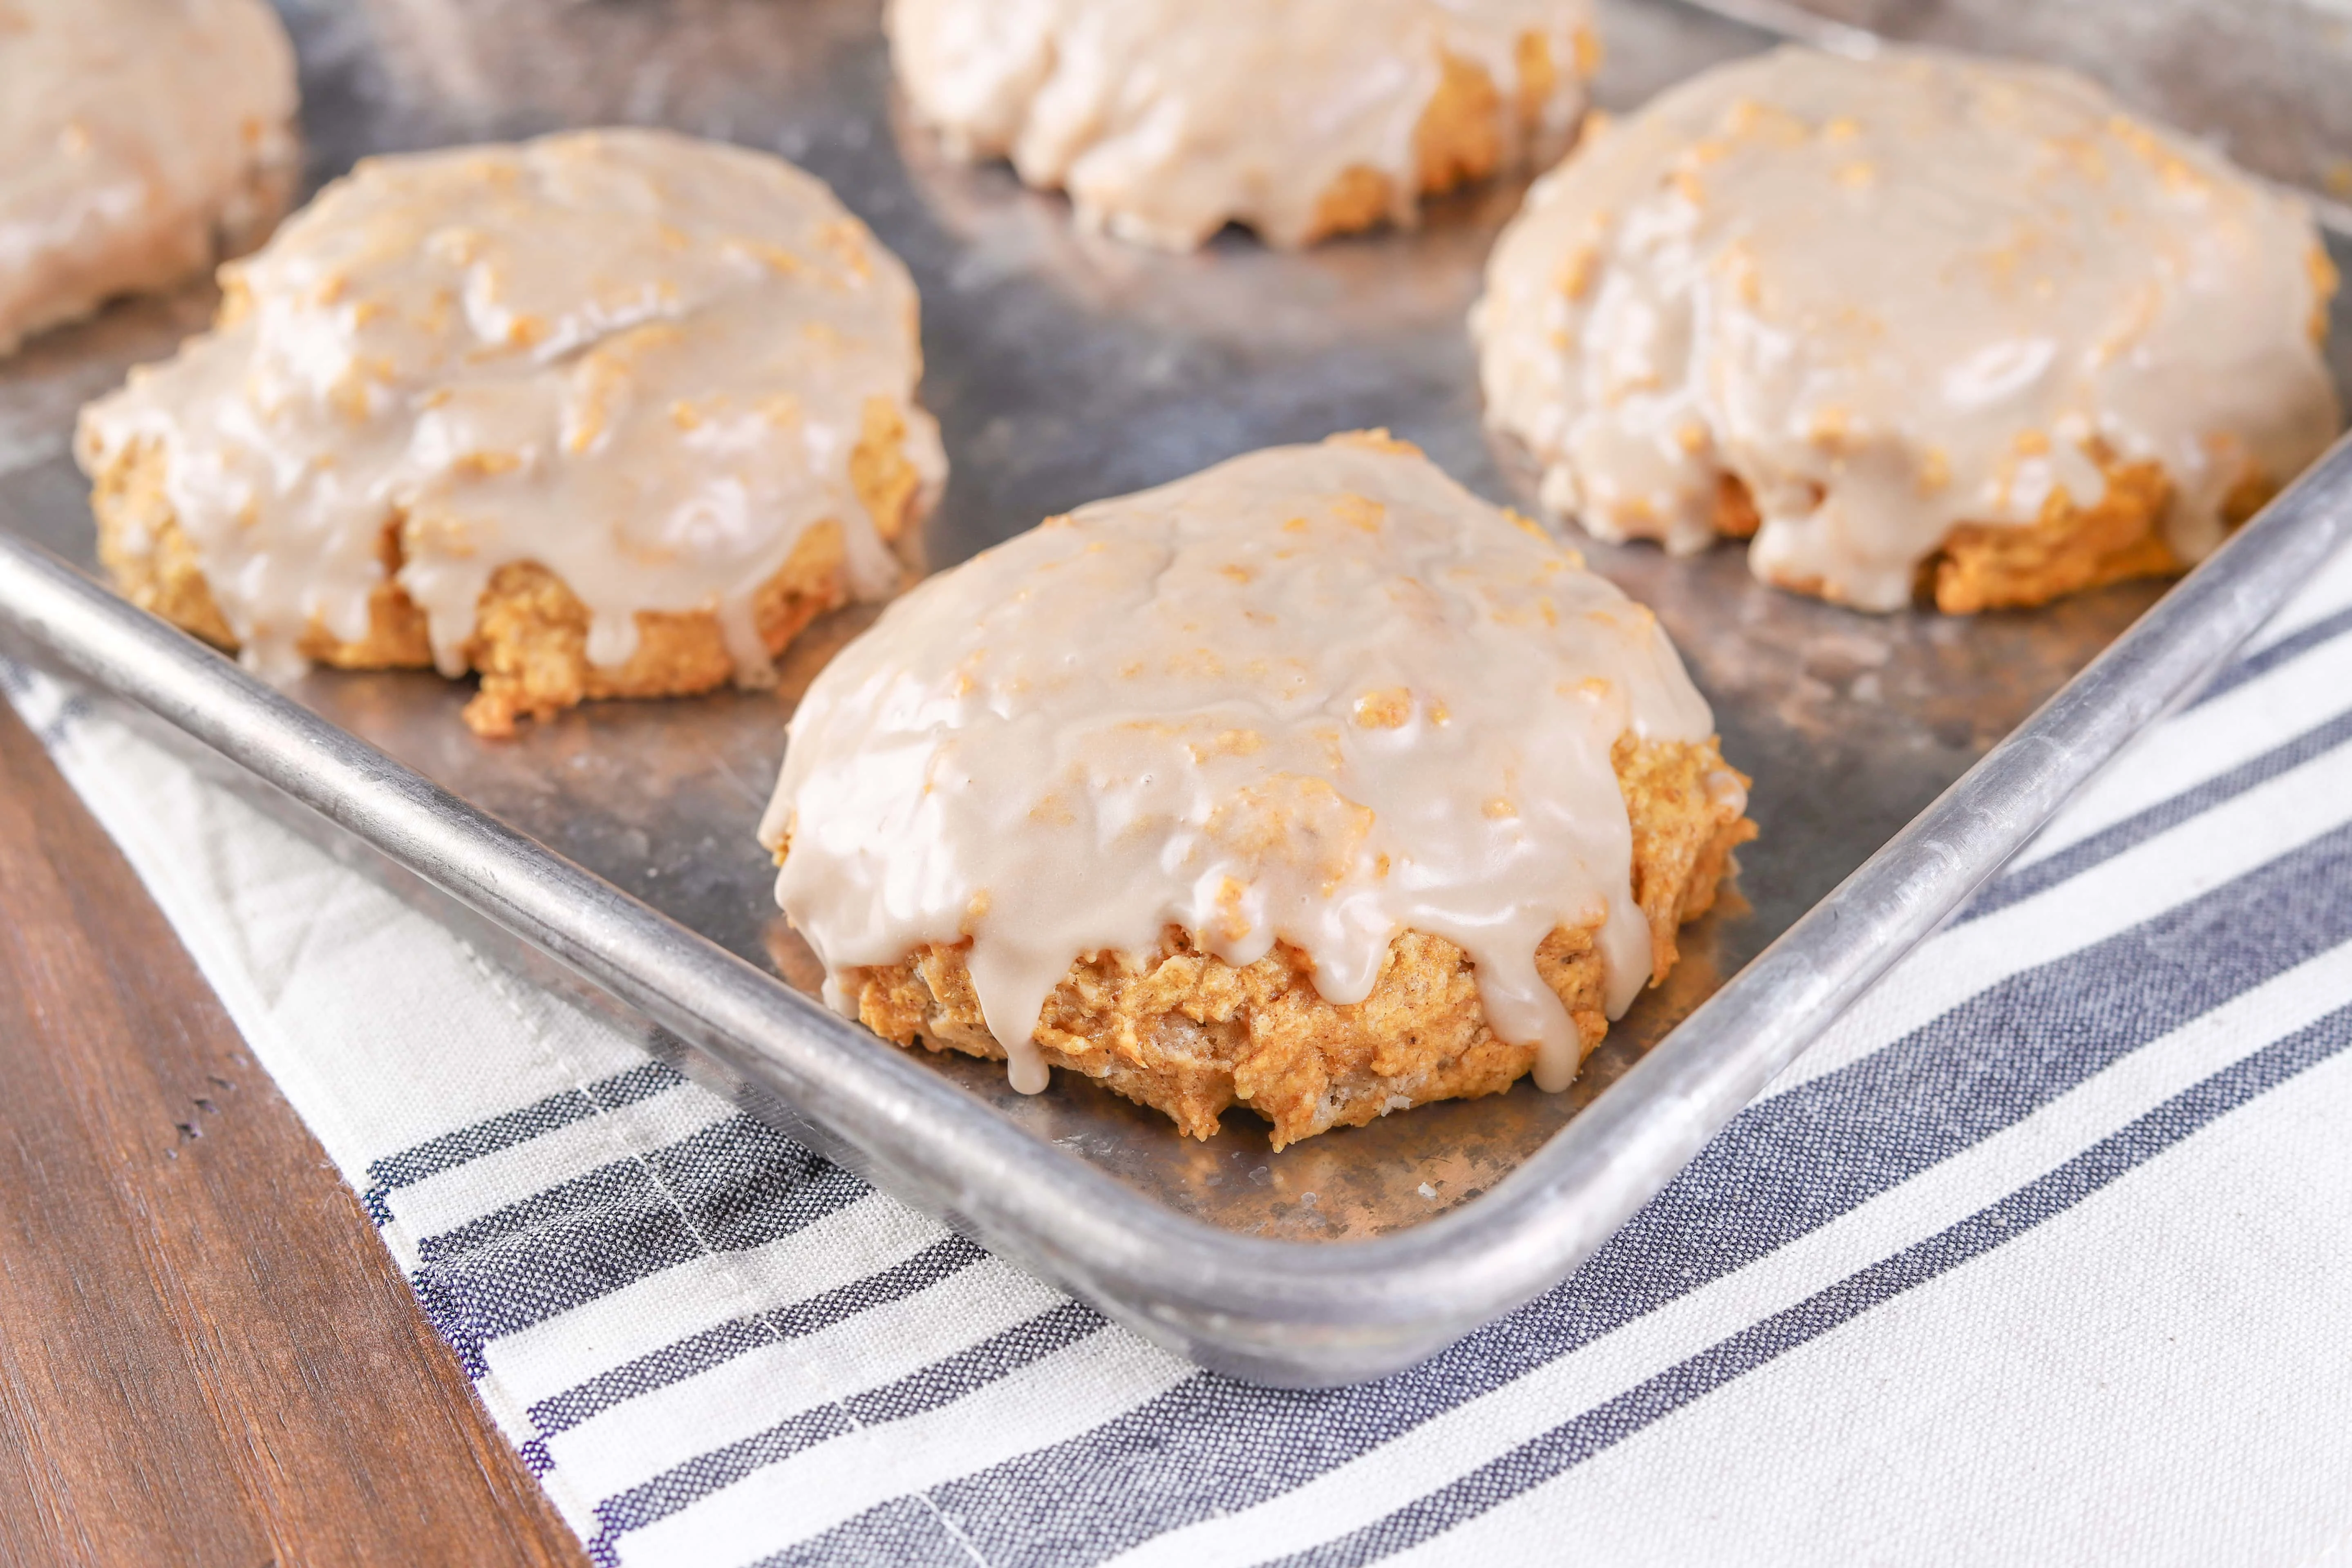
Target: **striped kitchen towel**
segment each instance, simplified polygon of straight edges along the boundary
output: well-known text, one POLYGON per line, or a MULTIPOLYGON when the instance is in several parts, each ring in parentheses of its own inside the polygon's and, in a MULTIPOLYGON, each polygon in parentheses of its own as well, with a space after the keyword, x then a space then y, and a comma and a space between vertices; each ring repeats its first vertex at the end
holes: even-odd
POLYGON ((2352 1563, 2352 557, 2346 557, 2187 708, 2147 735, 1951 925, 1877 987, 1572 1279, 1420 1369, 1357 1389, 1274 1393, 1207 1375, 1128 1334, 707 1094, 142 741, 19 670, 14 694, 158 897, 252 1044, 353 1184, 489 1409, 602 1563, 1148 1564, 1460 1563, 2352 1563))

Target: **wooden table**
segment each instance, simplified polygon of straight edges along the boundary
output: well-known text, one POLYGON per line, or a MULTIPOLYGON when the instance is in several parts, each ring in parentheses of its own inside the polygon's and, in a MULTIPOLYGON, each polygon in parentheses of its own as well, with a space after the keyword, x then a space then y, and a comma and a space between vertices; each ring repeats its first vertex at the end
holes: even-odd
POLYGON ((354 1198, 266 1076, 122 858, 4 701, 0 703, 0 1563, 583 1564, 582 1551, 476 1402, 454 1358, 432 1332, 354 1198))

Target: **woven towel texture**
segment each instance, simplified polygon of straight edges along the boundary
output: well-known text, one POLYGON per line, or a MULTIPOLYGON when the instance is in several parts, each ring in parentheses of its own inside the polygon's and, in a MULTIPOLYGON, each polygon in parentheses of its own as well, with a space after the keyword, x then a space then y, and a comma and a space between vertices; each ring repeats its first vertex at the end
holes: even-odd
POLYGON ((2318 579, 2198 700, 2144 737, 1954 921, 1876 988, 1571 1280, 1419 1369, 1360 1389, 1283 1394, 1221 1381, 1149 1346, 710 1096, 40 676, 10 670, 10 692, 138 868, 249 1040, 353 1185, 487 1405, 601 1563, 638 1565, 1514 1563, 2352 1563, 2352 556, 2318 579))

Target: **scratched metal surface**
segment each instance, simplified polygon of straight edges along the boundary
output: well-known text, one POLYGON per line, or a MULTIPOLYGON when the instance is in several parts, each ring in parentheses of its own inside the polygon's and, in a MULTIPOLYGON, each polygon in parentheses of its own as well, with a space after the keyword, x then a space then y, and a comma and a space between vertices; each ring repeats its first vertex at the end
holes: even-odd
MULTIPOLYGON (((1423 227, 1278 256, 1233 234, 1192 258, 1145 253, 1074 232, 1059 198, 1023 191, 1003 168, 962 169, 941 159, 895 101, 871 0, 290 0, 314 184, 364 154, 615 121, 656 122, 776 150, 824 176, 911 267, 924 297, 925 400, 940 418, 954 470, 923 552, 942 565, 1084 500, 1160 482, 1250 447, 1386 425, 1485 495, 1528 505, 1524 475, 1483 437, 1465 318, 1486 247, 1520 193, 1498 187, 1438 204, 1423 227)), ((1580 540, 1596 566, 1658 610, 1716 710, 1727 757, 1753 774, 1761 839, 1744 852, 1737 893, 1693 931, 1680 969, 1619 1025, 1573 1090, 1431 1107, 1274 1154, 1247 1113, 1206 1144, 1177 1139, 1164 1121, 1064 1074, 1047 1096, 1012 1095, 997 1068, 950 1057, 932 1061, 992 1108, 1183 1210, 1235 1228, 1298 1238, 1370 1234, 1412 1223, 1490 1186, 1888 837, 2154 601, 2157 586, 2129 584, 2025 615, 1866 617, 1759 587, 1733 546, 1688 561, 1580 540)), ((775 914, 752 827, 781 755, 791 695, 860 617, 841 616, 789 655, 782 692, 586 708, 494 746, 457 722, 467 690, 422 674, 316 674, 295 689, 316 710, 717 942, 810 987, 814 961, 775 914)), ((2326 195, 2352 177, 2341 82, 2352 79, 2352 21, 2314 0, 2212 7, 2179 0, 2111 0, 2052 10, 2014 0, 1823 0, 1822 9, 1894 33, 2048 54, 2103 73, 2131 101, 2213 136, 2264 171, 2326 195)), ((0 363, 0 514, 75 558, 90 558, 91 523, 65 443, 76 406, 204 321, 207 289, 129 304, 0 363)), ((1696 69, 1769 43, 1766 32, 1664 0, 1607 0, 1601 103, 1621 111, 1696 69)), ((2352 384, 2352 327, 2338 303, 2338 383, 2352 384)))

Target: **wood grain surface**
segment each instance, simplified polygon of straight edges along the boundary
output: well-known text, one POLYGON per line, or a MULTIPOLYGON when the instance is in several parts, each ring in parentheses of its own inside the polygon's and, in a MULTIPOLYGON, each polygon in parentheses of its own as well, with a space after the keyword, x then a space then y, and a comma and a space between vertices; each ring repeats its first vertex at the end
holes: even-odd
POLYGON ((579 1564, 580 1548, 476 1403, 454 1359, 431 1331, 350 1192, 262 1071, 131 869, 5 703, 0 701, 0 1563, 579 1564))

